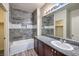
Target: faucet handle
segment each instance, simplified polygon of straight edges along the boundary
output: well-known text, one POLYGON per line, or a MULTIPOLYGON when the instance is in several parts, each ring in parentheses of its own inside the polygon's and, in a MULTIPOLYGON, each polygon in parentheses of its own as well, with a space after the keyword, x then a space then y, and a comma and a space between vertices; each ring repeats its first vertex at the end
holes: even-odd
POLYGON ((61 42, 64 43, 67 41, 64 39, 60 39, 61 42))
POLYGON ((66 42, 65 38, 63 42, 66 43, 66 42))

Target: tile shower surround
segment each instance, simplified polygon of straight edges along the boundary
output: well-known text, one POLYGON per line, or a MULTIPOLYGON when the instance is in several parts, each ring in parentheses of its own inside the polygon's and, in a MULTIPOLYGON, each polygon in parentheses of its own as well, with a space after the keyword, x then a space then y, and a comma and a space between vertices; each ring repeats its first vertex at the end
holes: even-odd
POLYGON ((18 29, 20 28, 16 29, 10 29, 9 36, 10 36, 9 39, 10 37, 10 42, 16 41, 20 40, 34 38, 32 37, 36 36, 37 30, 36 28, 32 29, 33 28, 27 28, 27 26, 32 25, 32 26, 37 24, 34 24, 33 20, 36 21, 36 20, 32 19, 33 15, 30 13, 22 11, 22 10, 10 8, 10 14, 9 18, 10 18, 9 22, 13 24, 21 24, 21 28, 22 26, 26 28, 18 29))
POLYGON ((32 30, 30 29, 10 29, 10 42, 16 41, 18 40, 22 40, 25 39, 23 40, 28 39, 32 38, 32 30))
POLYGON ((45 29, 44 27, 47 26, 49 27, 54 25, 54 19, 53 15, 47 15, 49 16, 44 16, 42 19, 42 34, 48 35, 46 34, 50 35, 54 35, 54 29, 52 28, 45 29))

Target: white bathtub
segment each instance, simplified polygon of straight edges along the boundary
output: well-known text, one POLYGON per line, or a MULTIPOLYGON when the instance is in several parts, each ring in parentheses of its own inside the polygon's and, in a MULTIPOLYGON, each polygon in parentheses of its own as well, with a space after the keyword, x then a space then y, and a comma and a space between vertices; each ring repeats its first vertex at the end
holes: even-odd
POLYGON ((26 50, 34 48, 34 40, 32 39, 28 39, 24 40, 15 41, 11 44, 10 49, 10 55, 13 55, 21 52, 26 50))

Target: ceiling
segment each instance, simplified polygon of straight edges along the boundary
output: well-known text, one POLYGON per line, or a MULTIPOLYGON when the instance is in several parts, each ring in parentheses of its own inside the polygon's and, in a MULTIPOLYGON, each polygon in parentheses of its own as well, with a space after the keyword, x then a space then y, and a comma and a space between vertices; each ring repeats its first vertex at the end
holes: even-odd
POLYGON ((40 8, 46 3, 12 3, 10 4, 12 8, 19 9, 20 9, 27 12, 33 12, 36 8, 40 8))

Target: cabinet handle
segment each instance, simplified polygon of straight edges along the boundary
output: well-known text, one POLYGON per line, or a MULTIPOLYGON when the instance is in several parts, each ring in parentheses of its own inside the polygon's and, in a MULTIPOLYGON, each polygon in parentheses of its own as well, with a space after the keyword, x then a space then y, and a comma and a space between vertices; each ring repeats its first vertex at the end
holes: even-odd
POLYGON ((54 51, 52 48, 52 53, 54 51))
POLYGON ((56 51, 53 52, 56 53, 56 51))

